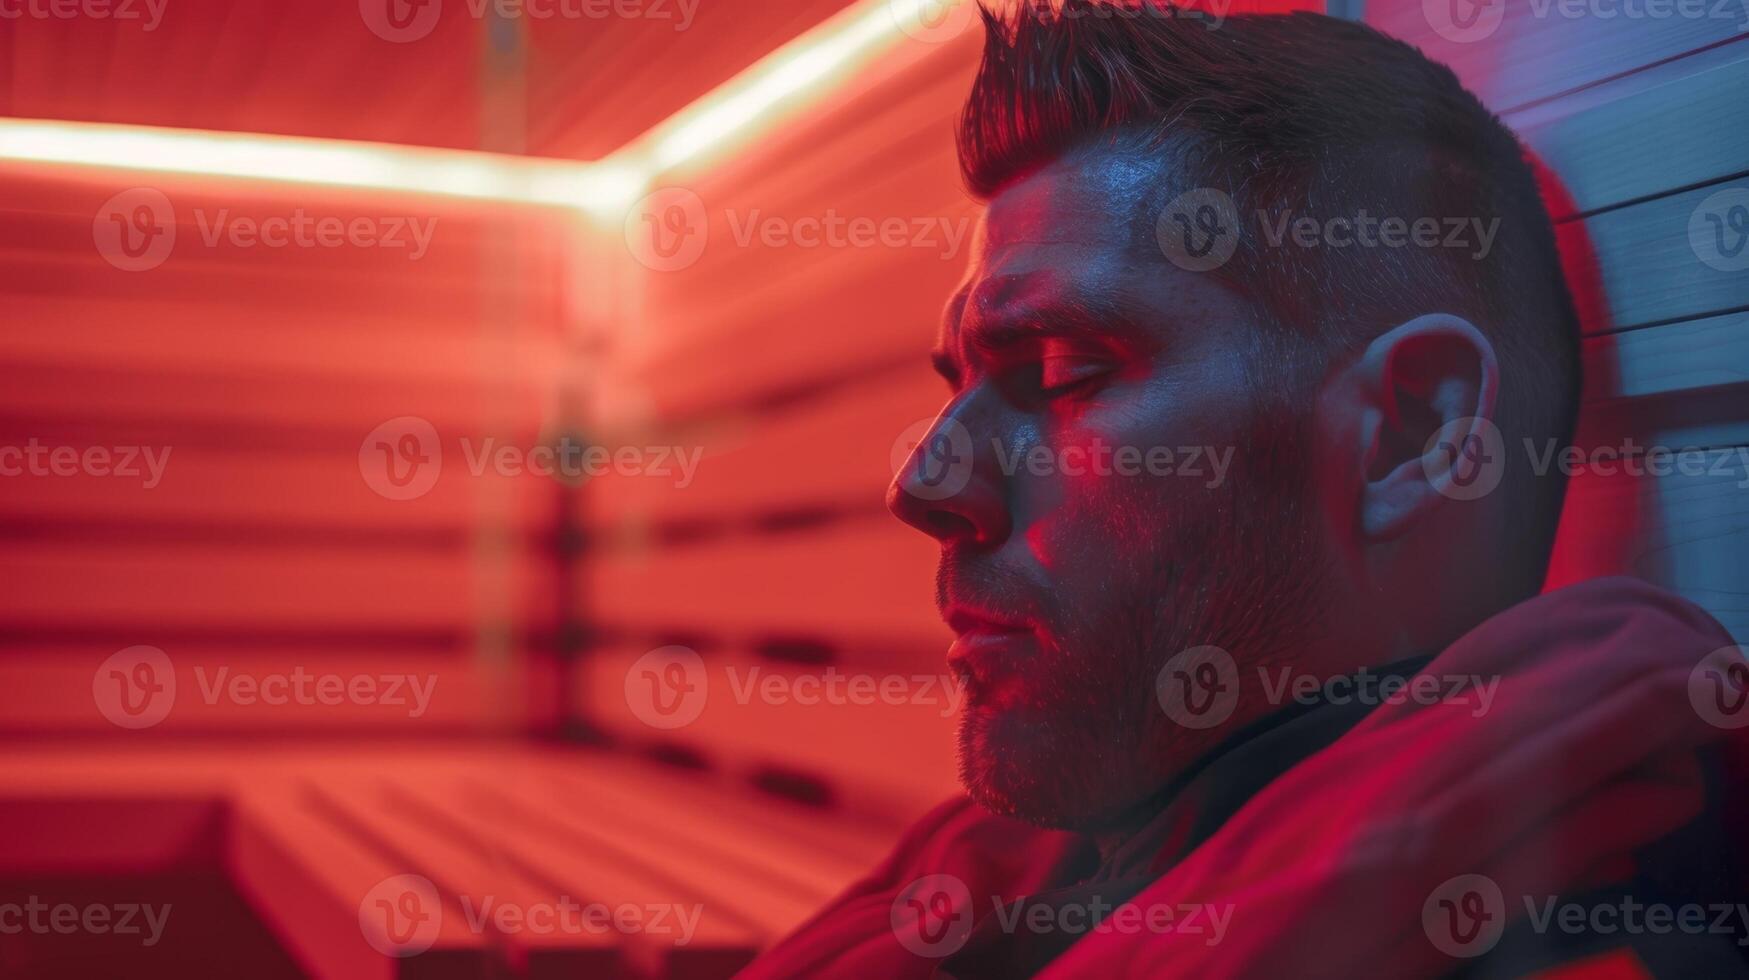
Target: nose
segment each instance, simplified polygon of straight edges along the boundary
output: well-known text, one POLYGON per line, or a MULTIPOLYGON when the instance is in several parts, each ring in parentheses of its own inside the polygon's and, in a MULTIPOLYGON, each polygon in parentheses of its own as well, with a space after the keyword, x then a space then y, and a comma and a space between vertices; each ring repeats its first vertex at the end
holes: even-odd
POLYGON ((896 474, 887 494, 888 508, 897 518, 944 544, 993 546, 1005 540, 1012 528, 993 451, 980 455, 967 427, 951 414, 942 414, 918 442, 896 474))

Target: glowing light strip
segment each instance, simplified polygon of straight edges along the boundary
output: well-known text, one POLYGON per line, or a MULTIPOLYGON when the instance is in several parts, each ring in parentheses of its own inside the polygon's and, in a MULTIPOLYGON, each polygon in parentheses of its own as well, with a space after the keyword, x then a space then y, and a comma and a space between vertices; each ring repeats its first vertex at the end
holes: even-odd
POLYGON ((902 40, 899 24, 941 0, 864 0, 787 43, 655 127, 621 153, 635 159, 644 146, 647 170, 660 173, 724 144, 788 104, 799 102, 803 95, 819 95, 811 86, 870 59, 888 44, 902 40))
POLYGON ((336 140, 45 120, 0 119, 0 159, 8 160, 336 186, 535 205, 593 209, 623 199, 628 186, 637 187, 637 178, 612 167, 478 152, 336 140))
POLYGON ((7 160, 348 187, 574 209, 617 220, 658 174, 719 148, 770 119, 775 111, 819 95, 818 84, 870 60, 886 45, 901 40, 900 20, 932 8, 942 0, 863 0, 779 48, 598 163, 569 162, 481 152, 315 138, 32 119, 0 119, 0 160, 7 160))

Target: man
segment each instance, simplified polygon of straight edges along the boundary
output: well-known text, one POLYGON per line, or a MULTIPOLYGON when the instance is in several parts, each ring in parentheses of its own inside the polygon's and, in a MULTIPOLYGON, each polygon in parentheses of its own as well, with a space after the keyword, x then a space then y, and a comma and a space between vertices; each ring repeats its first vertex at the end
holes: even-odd
POLYGON ((985 17, 988 42, 958 136, 968 186, 987 204, 967 278, 949 302, 934 359, 952 397, 890 490, 893 513, 940 542, 939 606, 957 637, 947 657, 969 692, 959 740, 965 798, 929 814, 884 864, 751 967, 749 976, 1279 975, 1516 975, 1559 967, 1676 975, 1744 972, 1745 898, 1726 792, 1742 743, 1728 737, 1745 670, 1728 634, 1696 607, 1641 583, 1612 578, 1540 595, 1564 486, 1505 447, 1571 439, 1579 389, 1576 316, 1537 183, 1516 139, 1441 66, 1361 25, 1313 15, 1231 17, 1216 29, 1181 10, 1114 11, 1086 1, 985 17))

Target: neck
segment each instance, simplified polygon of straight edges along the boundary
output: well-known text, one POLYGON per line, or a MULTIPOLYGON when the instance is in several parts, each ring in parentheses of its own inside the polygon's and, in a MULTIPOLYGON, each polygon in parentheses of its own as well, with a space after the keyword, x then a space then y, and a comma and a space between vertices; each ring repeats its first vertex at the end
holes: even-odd
MULTIPOLYGON (((1201 828, 1208 833, 1262 786, 1340 735, 1370 709, 1336 705, 1295 703, 1272 711, 1198 757, 1195 762, 1169 779, 1161 788, 1135 806, 1085 832, 1097 847, 1102 865, 1111 865, 1120 852, 1168 808, 1177 804, 1187 788, 1204 776, 1195 799, 1187 802, 1188 806, 1213 809, 1200 815, 1185 811, 1185 826, 1201 828)), ((1376 673, 1406 675, 1414 673, 1425 661, 1425 656, 1411 656, 1368 667, 1376 673)))

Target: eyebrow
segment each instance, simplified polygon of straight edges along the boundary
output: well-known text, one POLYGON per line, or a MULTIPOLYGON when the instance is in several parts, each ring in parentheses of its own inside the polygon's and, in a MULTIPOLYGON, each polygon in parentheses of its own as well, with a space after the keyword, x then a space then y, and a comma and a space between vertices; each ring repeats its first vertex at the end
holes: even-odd
MULTIPOLYGON (((980 319, 967 336, 965 302, 958 302, 959 322, 950 332, 967 348, 981 352, 994 352, 1018 343, 1054 337, 1132 339, 1141 333, 1141 328, 1120 306, 1108 303, 1088 303, 1083 297, 1061 296, 1038 303, 1016 303, 992 316, 980 319)), ((932 349, 930 359, 935 371, 957 390, 963 374, 952 346, 932 349)))

